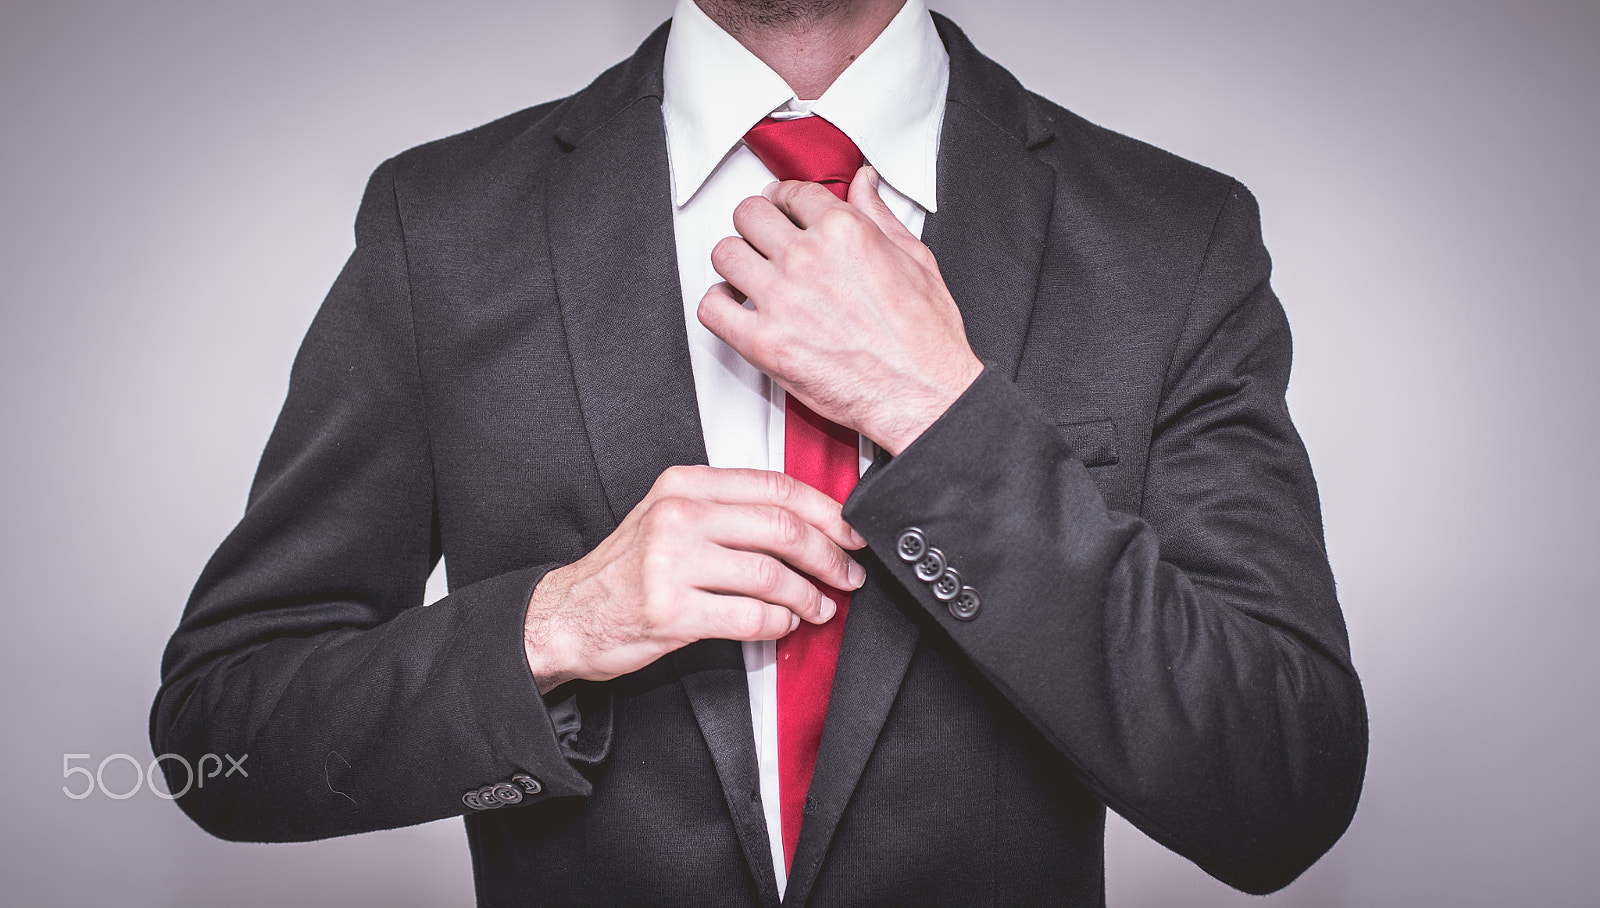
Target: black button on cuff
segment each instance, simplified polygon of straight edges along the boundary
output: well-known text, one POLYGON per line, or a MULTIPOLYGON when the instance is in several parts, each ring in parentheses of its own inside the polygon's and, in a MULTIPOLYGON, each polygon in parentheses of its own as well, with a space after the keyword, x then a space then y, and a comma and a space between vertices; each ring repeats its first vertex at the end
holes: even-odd
POLYGON ((947 567, 947 563, 944 555, 941 550, 935 547, 929 547, 914 567, 914 572, 917 578, 924 582, 932 582, 944 573, 947 567))
POLYGON ((949 602, 949 611, 957 620, 969 621, 976 617, 981 609, 982 605, 979 593, 971 586, 962 586, 957 596, 949 602))
POLYGON ((960 575, 955 568, 948 567, 937 577, 931 581, 930 586, 934 597, 940 601, 950 602, 956 599, 963 588, 960 575))
POLYGON ((462 795, 462 802, 471 809, 481 811, 520 803, 528 796, 539 794, 542 790, 542 784, 535 778, 529 775, 518 773, 508 782, 493 783, 462 795))
POLYGON ((919 561, 927 550, 928 546, 926 538, 922 531, 914 526, 903 530, 896 541, 896 553, 903 562, 912 563, 919 561))
POLYGON ((975 618, 982 609, 981 599, 976 589, 963 583, 959 571, 948 564, 946 556, 939 548, 930 546, 925 533, 918 527, 907 527, 901 531, 896 540, 895 551, 900 560, 911 565, 917 579, 929 585, 931 593, 938 601, 945 602, 952 616, 964 622, 975 618))

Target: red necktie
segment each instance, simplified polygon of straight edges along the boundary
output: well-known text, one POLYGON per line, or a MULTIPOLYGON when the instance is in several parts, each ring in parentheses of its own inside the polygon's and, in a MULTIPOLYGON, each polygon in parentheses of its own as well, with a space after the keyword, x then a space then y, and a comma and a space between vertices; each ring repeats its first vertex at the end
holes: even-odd
MULTIPOLYGON (((792 863, 819 745, 850 598, 849 594, 812 580, 837 605, 833 619, 820 626, 804 622, 776 644, 777 723, 782 835, 786 869, 792 863)), ((845 133, 818 116, 783 120, 765 118, 745 135, 746 144, 778 179, 819 182, 842 200, 864 157, 845 133)), ((843 503, 859 479, 857 432, 820 417, 791 395, 786 399, 785 472, 843 503)))

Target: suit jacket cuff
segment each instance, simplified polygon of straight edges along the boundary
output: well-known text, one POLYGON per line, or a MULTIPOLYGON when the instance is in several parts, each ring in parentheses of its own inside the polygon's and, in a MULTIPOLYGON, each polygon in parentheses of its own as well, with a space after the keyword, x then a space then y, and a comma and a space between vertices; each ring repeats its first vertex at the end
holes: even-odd
POLYGON ((985 593, 1010 593, 996 584, 1010 585, 993 553, 997 538, 1002 550, 1041 529, 1025 522, 1034 502, 1006 504, 1011 498, 1034 491, 1040 457, 1082 474, 1067 486, 1073 499, 1066 509, 1104 513, 1104 505, 1081 463, 1105 453, 1087 449, 1059 430, 1011 380, 988 363, 984 370, 943 415, 897 457, 881 460, 866 473, 844 506, 844 515, 903 586, 947 628, 972 642, 988 637, 993 623, 975 620, 985 611, 985 593), (903 548, 902 537, 913 529, 934 558, 903 548))
POLYGON ((520 783, 526 805, 557 797, 588 796, 592 786, 573 764, 592 765, 602 761, 610 743, 610 705, 576 684, 562 689, 548 709, 528 665, 522 642, 527 606, 535 587, 549 566, 517 571, 484 580, 451 593, 452 604, 465 610, 467 616, 460 633, 481 642, 482 650, 472 691, 473 709, 494 769, 482 782, 485 787, 507 782, 521 774, 537 780, 539 791, 531 794, 526 783, 520 783))

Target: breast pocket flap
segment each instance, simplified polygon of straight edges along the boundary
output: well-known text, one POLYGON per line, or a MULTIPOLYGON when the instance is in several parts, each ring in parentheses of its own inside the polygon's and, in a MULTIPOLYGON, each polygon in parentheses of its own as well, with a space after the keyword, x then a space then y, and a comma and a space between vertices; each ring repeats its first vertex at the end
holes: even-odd
POLYGON ((1066 421, 1057 423, 1057 429, 1065 440, 1071 452, 1087 467, 1099 467, 1113 465, 1118 462, 1115 426, 1109 418, 1089 421, 1066 421))

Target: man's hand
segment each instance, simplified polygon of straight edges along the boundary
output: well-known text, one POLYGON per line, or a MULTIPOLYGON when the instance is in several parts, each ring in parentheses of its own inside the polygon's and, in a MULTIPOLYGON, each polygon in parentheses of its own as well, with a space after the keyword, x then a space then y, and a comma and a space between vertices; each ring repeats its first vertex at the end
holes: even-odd
POLYGON ((734 211, 734 223, 741 236, 722 239, 713 250, 712 264, 727 281, 713 286, 701 300, 698 314, 702 324, 822 416, 860 432, 897 455, 941 415, 983 370, 968 344, 959 310, 946 288, 932 253, 895 218, 876 192, 876 172, 864 167, 852 182, 847 204, 818 184, 791 181, 778 184, 769 197, 746 198, 734 211), (741 305, 745 297, 753 303, 753 311, 741 305))
POLYGON ((811 487, 778 472, 685 466, 665 470, 646 496, 598 547, 575 563, 549 572, 536 587, 529 605, 524 631, 525 653, 542 694, 571 679, 606 680, 644 667, 667 653, 701 639, 763 640, 783 637, 803 620, 821 624, 833 617, 835 607, 802 574, 847 591, 862 585, 866 573, 844 550, 864 547, 866 541, 842 520, 840 505, 811 487))

